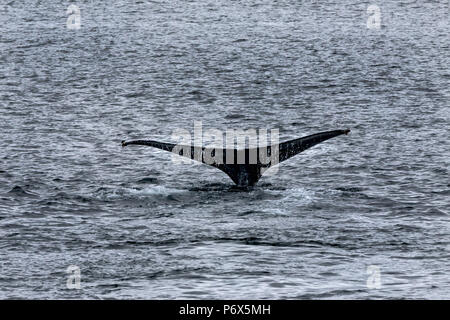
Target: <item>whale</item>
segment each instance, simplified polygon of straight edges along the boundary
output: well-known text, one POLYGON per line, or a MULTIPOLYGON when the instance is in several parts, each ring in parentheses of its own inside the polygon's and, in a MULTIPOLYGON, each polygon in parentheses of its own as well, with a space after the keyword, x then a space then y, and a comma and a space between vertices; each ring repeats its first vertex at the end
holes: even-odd
POLYGON ((235 184, 240 187, 245 187, 254 186, 268 169, 279 164, 304 151, 320 143, 341 135, 347 135, 351 129, 342 129, 322 132, 291 140, 280 143, 267 145, 263 147, 247 148, 208 148, 201 146, 180 145, 152 140, 139 140, 121 141, 122 147, 134 145, 148 146, 177 154, 216 168, 228 175, 235 184))

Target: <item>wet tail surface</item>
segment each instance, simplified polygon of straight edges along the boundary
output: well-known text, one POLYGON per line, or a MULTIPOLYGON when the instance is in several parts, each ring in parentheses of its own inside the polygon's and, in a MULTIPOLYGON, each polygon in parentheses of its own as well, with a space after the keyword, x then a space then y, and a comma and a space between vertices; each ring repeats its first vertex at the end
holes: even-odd
POLYGON ((122 141, 122 146, 135 145, 142 145, 149 146, 174 153, 215 167, 226 173, 237 186, 252 186, 256 184, 266 170, 322 142, 340 135, 350 133, 349 129, 343 130, 336 130, 319 133, 281 143, 257 148, 235 149, 207 148, 182 145, 178 145, 150 140, 142 140, 122 141))

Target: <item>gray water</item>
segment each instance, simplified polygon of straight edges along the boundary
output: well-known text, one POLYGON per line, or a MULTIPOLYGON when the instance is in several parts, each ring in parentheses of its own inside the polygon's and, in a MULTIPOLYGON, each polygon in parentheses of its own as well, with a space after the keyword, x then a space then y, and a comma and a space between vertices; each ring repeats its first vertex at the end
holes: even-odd
POLYGON ((0 298, 117 298, 332 299, 450 298, 449 102, 450 98, 449 1, 378 1, 381 11, 381 28, 367 28, 369 2, 359 1, 213 1, 31 1, 0 0, 0 298), (120 140, 142 138, 173 142, 171 135, 177 127, 192 131, 194 121, 202 121, 204 129, 279 128, 281 141, 327 130, 351 128, 352 132, 323 143, 281 164, 278 173, 261 179, 255 189, 238 190, 224 173, 203 165, 173 164, 169 153, 146 147, 120 147, 120 140), (81 29, 68 29, 66 9, 70 3, 80 6, 81 29), (67 288, 68 266, 77 266, 81 273, 81 289, 67 288))

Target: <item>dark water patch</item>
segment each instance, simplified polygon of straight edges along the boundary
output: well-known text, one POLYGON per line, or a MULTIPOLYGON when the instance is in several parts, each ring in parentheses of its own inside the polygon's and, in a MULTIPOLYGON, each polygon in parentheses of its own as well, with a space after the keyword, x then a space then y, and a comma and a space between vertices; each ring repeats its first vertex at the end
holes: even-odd
POLYGON ((446 212, 442 210, 436 208, 432 208, 422 213, 426 216, 447 216, 449 215, 448 212, 446 212))
POLYGON ((261 214, 262 212, 254 210, 248 210, 246 211, 240 212, 239 211, 238 216, 243 216, 254 215, 261 214))
POLYGON ((75 194, 71 194, 64 192, 59 192, 54 196, 49 198, 45 198, 40 201, 40 203, 42 203, 46 201, 53 202, 63 203, 66 201, 70 201, 70 202, 74 201, 79 203, 86 204, 92 203, 94 200, 92 197, 78 194, 74 193, 75 194))
POLYGON ((231 113, 233 114, 229 114, 225 116, 225 119, 240 119, 245 118, 245 115, 243 114, 235 113, 231 113))
POLYGON ((188 190, 192 192, 207 192, 224 191, 228 191, 233 187, 229 185, 231 184, 219 183, 208 183, 206 184, 201 186, 195 187, 190 187, 188 190))
POLYGON ((445 189, 443 190, 432 190, 431 193, 440 195, 449 196, 450 196, 450 189, 445 189))
POLYGON ((289 241, 273 241, 265 239, 253 237, 250 237, 239 240, 239 242, 242 242, 248 245, 262 246, 281 247, 297 247, 312 246, 316 246, 323 247, 321 246, 330 247, 342 248, 346 246, 339 243, 335 243, 313 240, 287 242, 289 241))
POLYGON ((335 189, 340 191, 354 193, 362 192, 364 189, 360 187, 339 187, 335 189))
POLYGON ((0 175, 1 175, 5 178, 12 178, 13 176, 12 174, 6 171, 2 170, 0 170, 0 175))
POLYGON ((47 216, 41 212, 37 211, 26 211, 21 213, 21 217, 26 218, 32 218, 30 219, 37 218, 43 218, 47 216))
POLYGON ((169 195, 171 194, 167 195, 167 200, 169 201, 173 201, 180 202, 181 200, 177 197, 174 195, 169 195))
POLYGON ((141 91, 139 92, 135 92, 124 94, 124 97, 127 98, 132 98, 145 97, 146 93, 147 92, 141 91))
POLYGON ((20 186, 16 185, 11 190, 7 192, 7 194, 12 195, 16 197, 27 197, 36 198, 37 196, 37 195, 29 191, 26 191, 25 188, 20 186))
POLYGON ((148 177, 141 179, 137 181, 137 183, 144 184, 158 184, 158 179, 154 177, 148 177))
POLYGON ((399 231, 412 232, 423 232, 424 228, 419 226, 411 225, 398 224, 393 227, 399 231))

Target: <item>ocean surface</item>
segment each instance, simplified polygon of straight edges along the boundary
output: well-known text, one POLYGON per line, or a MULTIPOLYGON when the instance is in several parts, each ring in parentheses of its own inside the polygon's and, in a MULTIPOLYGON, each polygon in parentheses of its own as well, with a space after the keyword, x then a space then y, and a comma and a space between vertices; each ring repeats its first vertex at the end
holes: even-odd
POLYGON ((378 1, 380 25, 376 25, 376 8, 367 13, 371 1, 205 1, 114 1, 84 0, 74 1, 0 0, 0 298, 5 299, 243 299, 450 299, 450 143, 450 35, 448 1, 378 1), (204 129, 279 129, 281 142, 322 131, 351 128, 351 134, 334 138, 280 164, 278 173, 262 178, 255 188, 239 190, 223 172, 200 164, 174 164, 170 153, 147 147, 121 147, 121 140, 144 138, 176 143, 171 134, 179 128, 192 132, 194 121, 201 121, 204 129), (80 27, 69 17, 77 11, 67 11, 70 3, 79 8, 80 27))

